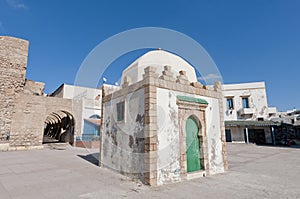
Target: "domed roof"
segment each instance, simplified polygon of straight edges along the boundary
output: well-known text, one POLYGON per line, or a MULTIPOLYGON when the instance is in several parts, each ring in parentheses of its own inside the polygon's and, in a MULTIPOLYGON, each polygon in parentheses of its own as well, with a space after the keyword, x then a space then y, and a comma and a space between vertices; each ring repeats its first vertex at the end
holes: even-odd
POLYGON ((186 71, 186 75, 189 81, 192 82, 197 82, 197 78, 196 76, 195 69, 186 61, 182 58, 176 55, 166 51, 160 50, 154 50, 146 53, 140 57, 131 64, 123 71, 122 76, 121 83, 122 85, 126 76, 130 78, 132 84, 133 83, 143 80, 144 69, 149 66, 154 66, 157 68, 156 73, 160 74, 161 75, 165 65, 171 66, 171 69, 175 77, 179 75, 179 71, 183 70, 186 71))

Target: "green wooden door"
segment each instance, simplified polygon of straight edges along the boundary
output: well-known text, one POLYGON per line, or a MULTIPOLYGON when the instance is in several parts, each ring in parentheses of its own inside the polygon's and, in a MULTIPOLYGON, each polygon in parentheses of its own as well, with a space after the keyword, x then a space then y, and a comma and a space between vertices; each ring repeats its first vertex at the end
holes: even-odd
POLYGON ((187 150, 186 154, 187 164, 187 172, 191 172, 200 170, 201 169, 200 160, 200 145, 198 137, 198 126, 196 122, 193 118, 189 117, 186 123, 186 144, 187 150))

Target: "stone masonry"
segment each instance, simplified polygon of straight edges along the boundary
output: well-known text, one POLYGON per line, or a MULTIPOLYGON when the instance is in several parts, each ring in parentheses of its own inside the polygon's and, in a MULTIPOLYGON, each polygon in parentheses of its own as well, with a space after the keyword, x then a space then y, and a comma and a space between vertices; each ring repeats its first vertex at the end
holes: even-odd
POLYGON ((5 36, 0 36, 0 111, 0 151, 13 150, 20 150, 38 148, 42 148, 42 145, 45 121, 48 115, 54 112, 61 111, 66 111, 74 116, 75 122, 74 138, 81 125, 81 102, 53 97, 44 97, 44 83, 25 80, 26 74, 29 42, 21 39, 5 36))
POLYGON ((14 103, 17 94, 23 91, 23 88, 25 84, 25 78, 27 63, 27 59, 29 42, 24 40, 5 36, 0 36, 0 85, 1 83, 0 92, 0 141, 6 141, 6 134, 10 133, 13 114, 15 104, 14 103))

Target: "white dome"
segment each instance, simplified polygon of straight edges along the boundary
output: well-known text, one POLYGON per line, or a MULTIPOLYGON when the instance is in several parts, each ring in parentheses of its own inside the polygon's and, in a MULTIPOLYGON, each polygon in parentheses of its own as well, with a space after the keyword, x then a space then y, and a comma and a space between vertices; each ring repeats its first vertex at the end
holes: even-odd
POLYGON ((156 72, 161 76, 165 65, 171 66, 172 71, 175 77, 179 75, 179 71, 183 70, 186 71, 186 75, 189 81, 192 82, 197 82, 196 74, 194 69, 190 64, 180 57, 174 54, 161 50, 155 50, 148 52, 143 55, 136 60, 123 71, 122 76, 121 82, 123 85, 124 79, 126 76, 130 78, 132 84, 133 83, 143 80, 144 68, 145 68, 149 66, 154 66, 157 68, 156 72))

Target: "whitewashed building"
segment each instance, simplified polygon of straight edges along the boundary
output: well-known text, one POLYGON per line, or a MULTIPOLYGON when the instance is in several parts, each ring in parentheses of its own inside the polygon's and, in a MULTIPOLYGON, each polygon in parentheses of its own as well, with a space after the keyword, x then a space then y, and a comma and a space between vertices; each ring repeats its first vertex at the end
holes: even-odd
POLYGON ((277 113, 277 109, 274 107, 270 107, 268 106, 265 82, 255 82, 253 83, 231 84, 223 85, 224 105, 224 114, 226 129, 226 137, 227 141, 231 142, 250 142, 260 144, 270 144, 274 142, 274 131, 273 127, 277 125, 269 120, 274 117, 275 117, 277 113))
POLYGON ((89 140, 96 139, 99 135, 100 126, 101 120, 100 115, 101 117, 101 110, 102 90, 95 88, 90 88, 77 86, 65 84, 63 84, 48 96, 58 97, 66 99, 71 99, 75 102, 77 101, 76 105, 78 106, 78 103, 80 103, 82 108, 80 109, 77 107, 76 111, 77 115, 81 117, 81 121, 75 121, 76 123, 80 123, 81 128, 77 130, 76 140, 89 140))
POLYGON ((205 176, 224 172, 227 168, 226 144, 223 109, 222 88, 218 81, 213 87, 206 87, 197 82, 196 74, 194 68, 179 56, 160 50, 154 50, 143 55, 123 71, 121 84, 119 89, 110 89, 103 85, 103 104, 100 156, 100 166, 107 167, 126 175, 129 175, 151 185, 159 185, 181 181, 186 179, 205 176))

